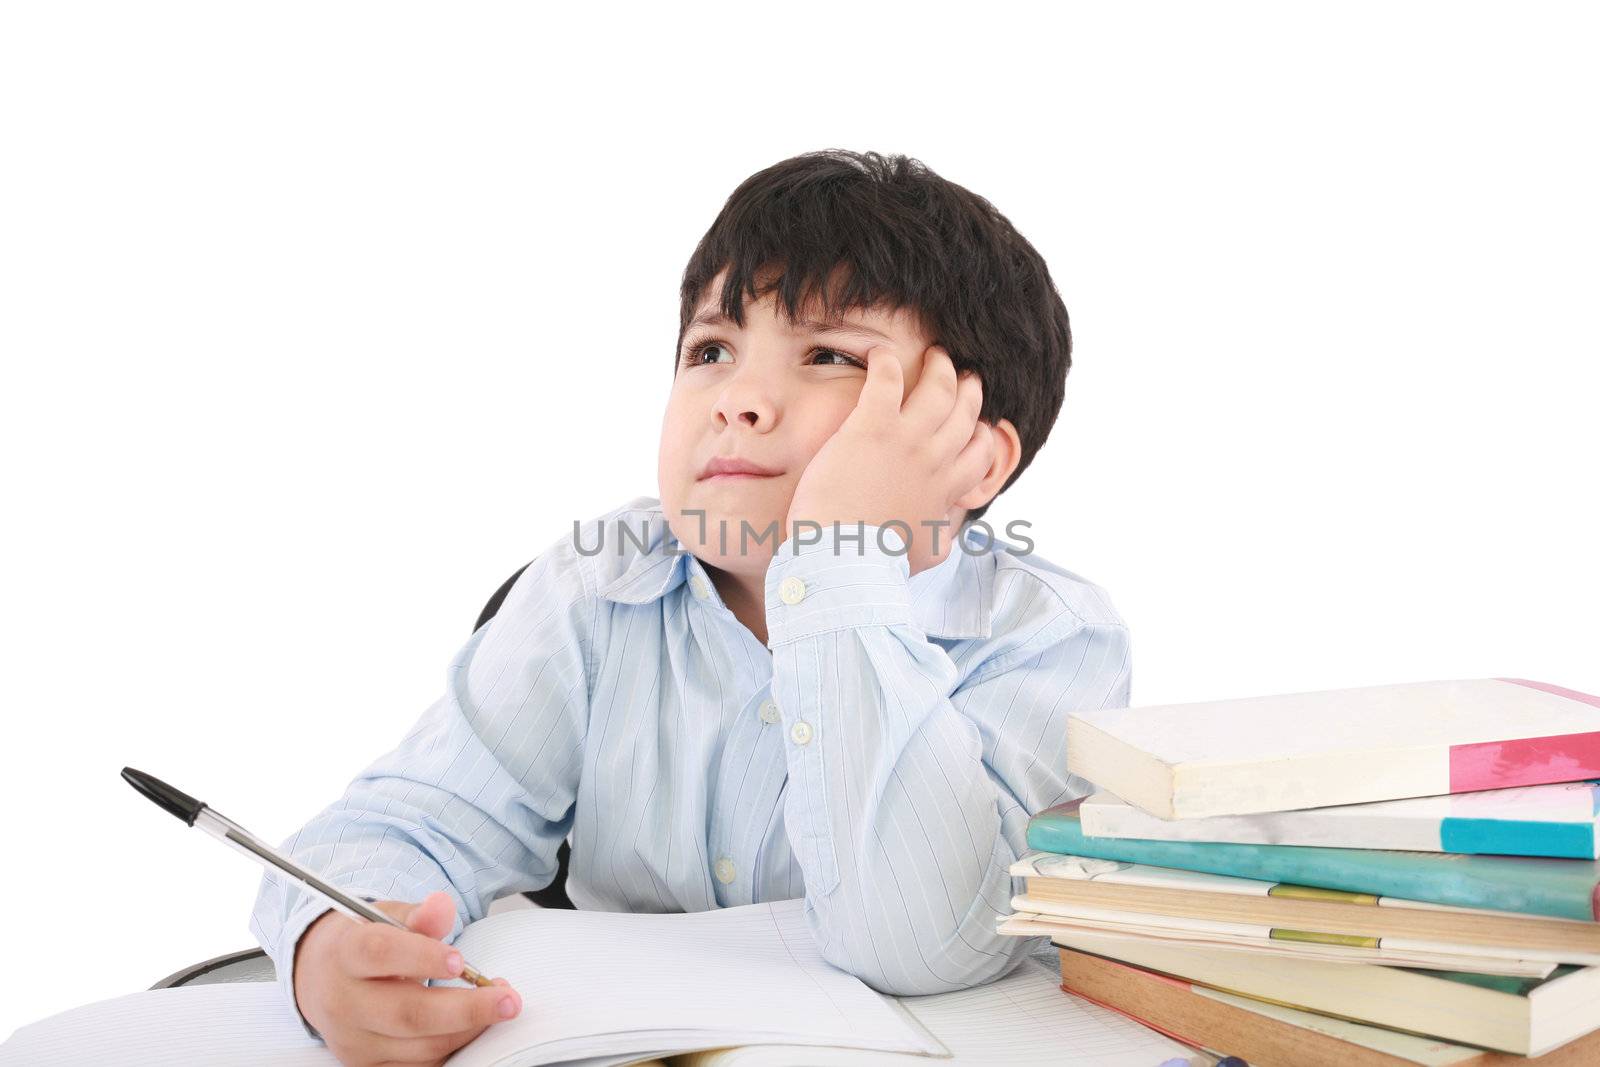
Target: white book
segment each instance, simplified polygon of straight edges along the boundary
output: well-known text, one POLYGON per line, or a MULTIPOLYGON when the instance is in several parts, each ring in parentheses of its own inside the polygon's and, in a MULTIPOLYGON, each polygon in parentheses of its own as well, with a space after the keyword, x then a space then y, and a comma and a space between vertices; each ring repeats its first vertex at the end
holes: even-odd
POLYGON ((1524 679, 1486 678, 1412 683, 1192 703, 1072 712, 1066 725, 1069 770, 1151 814, 1168 820, 1270 812, 1600 778, 1600 697, 1524 679))
POLYGON ((1350 945, 1275 939, 1270 929, 1203 920, 1184 920, 1104 909, 1081 908, 1036 902, 1023 895, 1012 900, 1015 911, 996 920, 998 933, 1028 937, 1069 932, 1081 932, 1156 944, 1185 944, 1209 950, 1350 964, 1381 965, 1533 978, 1547 976, 1558 967, 1549 961, 1467 955, 1434 950, 1421 942, 1372 948, 1350 945), (1043 906, 1053 910, 1029 910, 1043 906))
POLYGON ((894 1053, 869 1053, 843 1048, 823 1049, 776 1045, 753 1045, 695 1053, 672 1061, 676 1067, 897 1067, 1042 1067, 1149 1067, 1194 1055, 1191 1050, 1107 1008, 1062 991, 1058 972, 1030 958, 1004 979, 972 989, 920 997, 902 997, 899 1002, 950 1050, 952 1058, 936 1060, 894 1053))
POLYGON ((1084 799, 1078 810, 1083 833, 1089 837, 1417 851, 1600 859, 1600 782, 1585 781, 1276 812, 1169 820, 1156 817, 1106 791, 1084 799))
MULTIPOLYGON (((724 1044, 775 1042, 945 1055, 944 1047, 896 1003, 823 959, 803 919, 803 901, 793 900, 682 914, 650 914, 532 909, 508 911, 469 924, 455 942, 465 958, 488 974, 505 977, 523 998, 523 1011, 513 1020, 494 1024, 447 1060, 451 1067, 528 1067, 575 1060, 612 1064, 724 1044)), ((337 1062, 324 1046, 308 1037, 276 982, 145 991, 80 1007, 21 1028, 0 1050, 0 1067, 109 1063, 138 1067, 183 1064, 258 1065, 262 1067, 329 1067, 337 1062)), ((467 986, 460 978, 434 985, 467 986)))
MULTIPOLYGON (((1059 976, 1032 960, 996 983, 929 997, 888 998, 822 959, 803 920, 803 901, 796 900, 683 914, 518 910, 495 914, 467 926, 455 943, 473 964, 508 979, 524 998, 518 1018, 492 1026, 445 1061, 449 1067, 620 1067, 679 1053, 732 1046, 764 1063, 871 1064, 1050 1063, 1140 1067, 1185 1054, 1185 1046, 1059 990, 1059 976)), ((307 1034, 276 983, 251 982, 144 991, 81 1006, 19 1028, 0 1048, 0 1067, 80 1067, 85 1064, 116 1064, 120 1067, 339 1067, 334 1054, 307 1034)))

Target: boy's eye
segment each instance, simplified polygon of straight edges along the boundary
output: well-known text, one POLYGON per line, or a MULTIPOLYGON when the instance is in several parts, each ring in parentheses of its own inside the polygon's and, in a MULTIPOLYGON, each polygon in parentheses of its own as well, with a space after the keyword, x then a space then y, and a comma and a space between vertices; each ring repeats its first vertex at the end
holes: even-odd
POLYGON ((696 364, 716 362, 710 361, 706 358, 707 351, 725 351, 720 343, 713 341, 706 341, 693 346, 686 353, 684 362, 691 365, 696 364))
MULTIPOLYGON (((708 354, 715 351, 720 352, 726 357, 726 347, 720 342, 713 340, 707 340, 691 345, 685 352, 682 362, 684 366, 703 365, 724 365, 725 359, 711 359, 708 354)), ((865 363, 851 356, 829 349, 819 348, 810 353, 814 357, 831 357, 840 362, 826 362, 818 365, 865 367, 865 363)))
POLYGON ((836 357, 843 362, 831 365, 863 367, 866 365, 853 357, 828 349, 818 349, 815 354, 819 356, 831 356, 836 357))

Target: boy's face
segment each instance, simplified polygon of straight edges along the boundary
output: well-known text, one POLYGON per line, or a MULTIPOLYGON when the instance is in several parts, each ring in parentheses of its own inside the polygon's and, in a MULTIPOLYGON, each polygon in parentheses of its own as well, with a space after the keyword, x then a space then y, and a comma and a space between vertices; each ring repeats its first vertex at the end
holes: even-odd
POLYGON ((725 271, 714 278, 684 337, 663 423, 657 472, 664 515, 683 547, 709 565, 755 580, 764 575, 776 545, 790 533, 784 527, 791 499, 805 467, 852 412, 866 380, 867 353, 890 355, 902 363, 904 397, 916 386, 930 340, 915 314, 907 309, 847 311, 835 327, 812 321, 816 307, 802 308, 801 323, 785 324, 774 292, 757 302, 746 301, 744 327, 720 319, 719 304, 725 271), (769 476, 701 476, 710 460, 731 457, 778 473, 769 476), (750 526, 741 555, 741 520, 750 526))

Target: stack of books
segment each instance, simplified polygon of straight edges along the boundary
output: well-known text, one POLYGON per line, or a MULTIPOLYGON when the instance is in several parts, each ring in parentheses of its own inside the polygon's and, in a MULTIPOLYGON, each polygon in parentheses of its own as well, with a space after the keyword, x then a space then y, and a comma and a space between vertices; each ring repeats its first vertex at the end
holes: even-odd
POLYGON ((1026 884, 999 929, 1020 936, 1049 935, 1060 953, 1063 987, 1188 1043, 1242 1057, 1256 1067, 1318 1065, 1600 1064, 1600 698, 1536 681, 1494 678, 1419 683, 1072 714, 1068 724, 1068 767, 1102 791, 1039 813, 1028 824, 1029 852, 1011 868, 1026 884))

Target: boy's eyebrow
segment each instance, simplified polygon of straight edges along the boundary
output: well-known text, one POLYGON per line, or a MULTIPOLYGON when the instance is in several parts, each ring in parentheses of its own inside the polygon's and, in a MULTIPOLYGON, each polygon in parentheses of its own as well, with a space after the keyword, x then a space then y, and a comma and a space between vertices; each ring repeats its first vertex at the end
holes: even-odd
MULTIPOLYGON (((864 325, 849 323, 839 320, 804 319, 795 321, 791 332, 808 331, 822 333, 846 334, 889 342, 893 340, 888 335, 864 325)), ((701 326, 722 326, 731 325, 731 319, 718 309, 707 309, 695 317, 689 324, 690 328, 701 326)))

